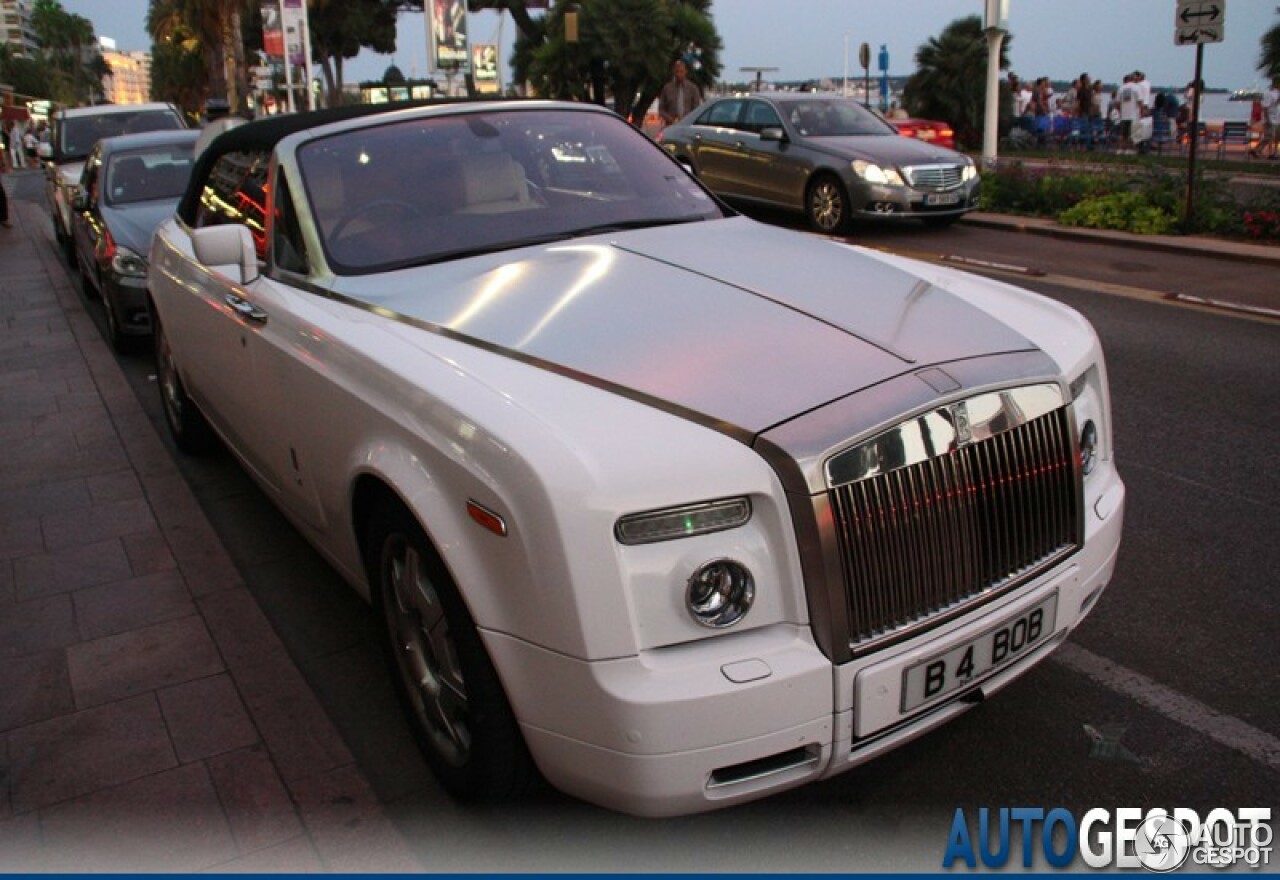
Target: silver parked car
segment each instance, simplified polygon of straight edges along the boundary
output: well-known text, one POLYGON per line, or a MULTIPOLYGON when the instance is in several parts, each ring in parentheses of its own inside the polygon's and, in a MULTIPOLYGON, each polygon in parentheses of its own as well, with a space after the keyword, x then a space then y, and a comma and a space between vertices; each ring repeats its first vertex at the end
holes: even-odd
POLYGON ((931 225, 947 225, 978 206, 979 178, 973 161, 959 152, 905 137, 885 121, 853 100, 811 93, 780 93, 719 98, 708 102, 658 136, 664 147, 719 196, 804 212, 813 228, 830 234, 841 230, 850 218, 916 217, 931 225))

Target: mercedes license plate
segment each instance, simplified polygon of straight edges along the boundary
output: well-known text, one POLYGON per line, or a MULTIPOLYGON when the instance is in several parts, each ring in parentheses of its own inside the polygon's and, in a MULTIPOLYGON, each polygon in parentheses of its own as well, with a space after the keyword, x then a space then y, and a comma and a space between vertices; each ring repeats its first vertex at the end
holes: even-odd
POLYGON ((961 193, 957 192, 951 192, 949 193, 931 193, 925 195, 925 204, 931 206, 955 205, 961 201, 961 193))
POLYGON ((904 672, 902 712, 908 713, 957 689, 981 679, 997 669, 1025 655, 1054 631, 1057 594, 1054 593, 1041 602, 965 643, 913 665, 904 672))

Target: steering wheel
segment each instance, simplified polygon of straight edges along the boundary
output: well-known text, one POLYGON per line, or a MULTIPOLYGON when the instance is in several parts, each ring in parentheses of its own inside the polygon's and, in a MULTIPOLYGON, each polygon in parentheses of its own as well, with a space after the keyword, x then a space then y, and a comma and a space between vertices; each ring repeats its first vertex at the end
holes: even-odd
POLYGON ((393 199, 378 199, 360 205, 352 209, 338 220, 329 234, 330 238, 336 240, 341 238, 343 232, 353 221, 366 215, 378 211, 397 211, 403 215, 402 219, 420 219, 424 216, 421 209, 409 203, 393 199))

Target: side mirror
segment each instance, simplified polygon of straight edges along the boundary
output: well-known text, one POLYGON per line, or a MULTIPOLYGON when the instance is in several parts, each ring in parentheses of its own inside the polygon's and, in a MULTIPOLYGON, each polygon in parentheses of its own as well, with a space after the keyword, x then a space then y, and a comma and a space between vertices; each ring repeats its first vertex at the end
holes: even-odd
POLYGON ((44 159, 51 159, 53 154, 51 144, 44 142, 42 142, 37 145, 37 149, 36 151, 39 158, 44 159))
POLYGON ((192 243, 196 259, 211 270, 225 276, 242 285, 251 283, 259 277, 257 254, 252 235, 248 227, 242 224, 228 224, 195 229, 192 233, 192 243))
POLYGON ((766 127, 760 133, 760 137, 762 141, 767 141, 783 143, 787 142, 788 138, 783 128, 779 127, 766 127))

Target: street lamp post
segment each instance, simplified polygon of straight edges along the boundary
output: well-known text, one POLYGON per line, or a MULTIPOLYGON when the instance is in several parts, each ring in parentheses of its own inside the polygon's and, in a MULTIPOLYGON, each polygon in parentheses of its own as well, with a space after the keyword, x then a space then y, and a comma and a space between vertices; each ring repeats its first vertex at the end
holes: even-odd
POLYGON ((1009 0, 985 0, 985 10, 984 31, 988 46, 988 60, 982 160, 984 167, 991 168, 996 164, 998 147, 999 99, 1000 58, 1001 48, 1008 27, 1009 0))

